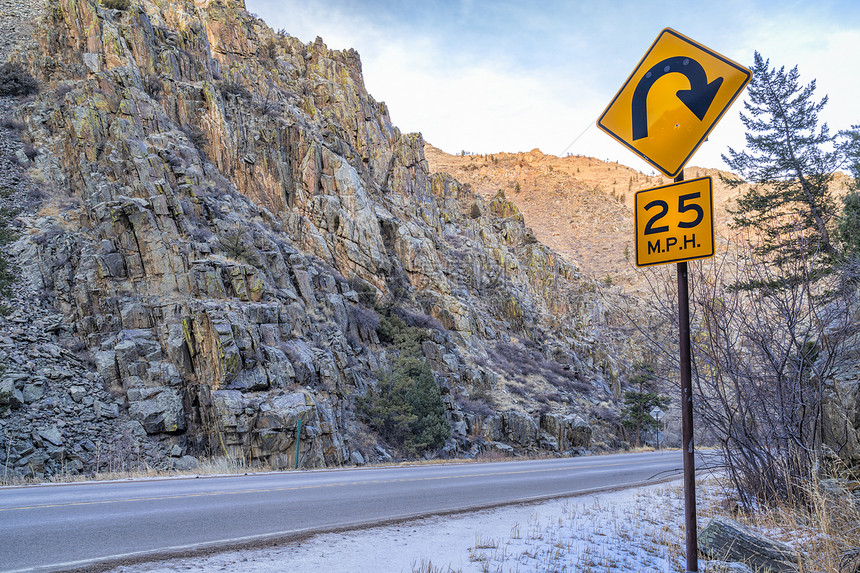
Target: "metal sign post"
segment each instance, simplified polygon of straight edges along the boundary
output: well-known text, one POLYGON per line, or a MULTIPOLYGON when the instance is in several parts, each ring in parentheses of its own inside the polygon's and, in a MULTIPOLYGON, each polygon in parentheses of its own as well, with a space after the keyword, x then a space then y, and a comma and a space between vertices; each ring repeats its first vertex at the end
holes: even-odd
POLYGON ((661 448, 661 438, 660 433, 662 424, 661 420, 664 418, 664 413, 659 407, 655 406, 649 413, 652 418, 657 422, 657 447, 659 451, 661 448))
MULTIPOLYGON (((691 357, 688 266, 686 261, 677 263, 679 335, 680 359, 680 376, 682 400, 682 446, 685 510, 686 552, 686 572, 698 572, 697 545, 696 498, 695 491, 695 461, 694 456, 691 357)), ((676 178, 676 182, 684 181, 683 169, 676 178)))
POLYGON ((686 568, 688 573, 698 572, 692 396, 688 261, 714 256, 714 236, 711 179, 707 177, 684 183, 684 166, 752 78, 751 70, 667 27, 659 35, 597 122, 598 127, 667 176, 676 178, 674 184, 637 192, 635 199, 636 265, 640 267, 677 262, 679 335, 680 341, 680 375, 682 399, 682 442, 685 492, 686 568))

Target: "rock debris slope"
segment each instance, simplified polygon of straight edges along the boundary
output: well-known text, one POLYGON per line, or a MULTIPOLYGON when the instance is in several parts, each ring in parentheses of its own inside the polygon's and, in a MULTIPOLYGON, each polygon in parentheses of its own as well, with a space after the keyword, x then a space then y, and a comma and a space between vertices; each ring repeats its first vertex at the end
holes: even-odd
MULTIPOLYGON (((37 35, 39 47, 20 56, 41 85, 37 97, 21 102, 15 114, 40 153, 23 167, 43 198, 40 207, 17 217, 23 236, 9 249, 22 273, 21 289, 42 294, 64 318, 63 331, 46 334, 33 322, 15 328, 38 339, 39 353, 71 360, 70 375, 44 373, 40 391, 24 364, 5 369, 0 404, 6 465, 25 475, 90 470, 108 463, 94 454, 96 429, 76 422, 85 408, 105 443, 120 435, 144 463, 157 466, 192 464, 191 456, 218 455, 285 468, 295 465, 297 421, 302 420, 299 461, 306 468, 388 459, 399 451, 380 439, 356 406, 359 397, 378 392, 399 351, 396 340, 380 331, 380 321, 419 333, 421 354, 430 363, 452 433, 441 454, 470 456, 486 450, 567 452, 616 444, 617 410, 612 401, 624 372, 614 357, 635 355, 627 341, 612 342, 613 315, 592 281, 533 237, 515 206, 502 197, 486 201, 446 174, 430 174, 421 134, 402 134, 392 123, 385 105, 365 92, 358 53, 328 50, 320 39, 306 45, 284 33, 275 33, 236 1, 134 1, 119 11, 85 0, 59 0, 49 5, 37 35), (54 416, 29 433, 40 409, 55 408, 54 416), (34 470, 25 462, 35 449, 44 461, 34 470)), ((22 306, 13 317, 23 321, 30 307, 22 306)))

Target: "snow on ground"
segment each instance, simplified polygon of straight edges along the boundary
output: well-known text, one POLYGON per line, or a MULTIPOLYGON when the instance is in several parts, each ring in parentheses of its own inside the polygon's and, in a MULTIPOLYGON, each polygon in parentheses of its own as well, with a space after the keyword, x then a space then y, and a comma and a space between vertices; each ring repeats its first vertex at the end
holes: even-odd
POLYGON ((682 485, 679 481, 610 493, 595 494, 529 505, 512 506, 459 515, 431 517, 400 524, 350 532, 322 534, 303 541, 273 548, 226 552, 203 557, 179 559, 115 568, 112 573, 193 572, 225 571, 250 573, 285 572, 338 573, 387 572, 425 573, 476 572, 560 572, 581 573, 614 572, 657 573, 685 571, 682 485))

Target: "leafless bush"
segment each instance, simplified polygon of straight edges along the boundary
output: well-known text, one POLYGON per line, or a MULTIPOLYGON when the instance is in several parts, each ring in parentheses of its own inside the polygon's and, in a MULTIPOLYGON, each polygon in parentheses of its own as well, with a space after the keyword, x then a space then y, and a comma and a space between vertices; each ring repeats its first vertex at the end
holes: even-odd
POLYGON ((185 125, 180 128, 192 144, 201 152, 206 145, 208 145, 208 139, 202 129, 195 126, 185 125))
POLYGON ((174 169, 183 165, 182 160, 173 150, 166 155, 166 161, 169 166, 174 169))
POLYGON ((53 224, 41 232, 32 236, 31 241, 38 245, 53 244, 59 236, 65 233, 64 229, 58 225, 53 224))
POLYGON ((358 294, 359 304, 366 306, 372 306, 375 304, 377 291, 371 284, 356 276, 348 278, 347 282, 351 289, 355 291, 358 294))
POLYGON ((378 313, 371 309, 363 306, 349 304, 347 307, 348 320, 350 325, 355 327, 358 334, 361 340, 368 341, 372 340, 377 329, 380 321, 378 313))
POLYGON ((250 101, 252 96, 249 90, 244 86, 238 82, 225 80, 218 83, 218 88, 220 92, 225 99, 233 98, 238 100, 239 99, 250 101))
POLYGON ((528 397, 529 393, 527 388, 524 385, 514 384, 509 387, 510 392, 524 398, 528 397))
POLYGON ((620 425, 621 421, 621 416, 618 410, 604 406, 596 405, 589 410, 589 416, 594 419, 599 419, 612 424, 620 425))
POLYGON ((509 378, 523 382, 529 375, 540 375, 555 387, 573 392, 588 393, 593 390, 591 384, 580 379, 579 374, 568 366, 563 365, 554 360, 549 360, 545 357, 537 344, 531 341, 525 341, 523 345, 501 342, 496 344, 495 348, 488 349, 488 355, 494 366, 500 368, 509 378))
POLYGON ((28 193, 28 198, 34 201, 40 202, 46 198, 47 194, 43 187, 39 186, 34 186, 29 188, 28 193))
POLYGON ((23 149, 25 156, 32 162, 40 153, 39 151, 32 142, 25 142, 23 149))
POLYGON ((419 328, 442 331, 446 330, 442 324, 435 318, 423 313, 411 311, 410 310, 398 307, 391 311, 398 316, 409 326, 419 328))
POLYGON ((73 90, 73 85, 70 83, 63 83, 58 86, 56 92, 59 100, 64 99, 67 94, 73 90))
MULTIPOLYGON (((770 503, 788 500, 804 504, 810 503, 807 486, 823 466, 825 445, 838 451, 842 448, 826 435, 824 408, 829 378, 843 360, 846 341, 852 332, 851 300, 834 295, 829 279, 814 279, 807 261, 798 258, 784 263, 782 269, 763 263, 741 242, 735 244, 739 257, 720 256, 704 263, 691 264, 690 285, 693 356, 694 407, 698 417, 721 444, 725 468, 744 505, 757 500, 770 503), (766 290, 744 291, 728 286, 752 282, 771 286, 766 290)), ((677 297, 671 282, 663 286, 653 282, 655 310, 677 329, 677 297)), ((662 359, 662 373, 677 372, 678 346, 666 343, 672 336, 655 336, 655 351, 662 359)))
POLYGON ((148 95, 154 99, 159 99, 163 90, 163 82, 156 74, 148 74, 143 80, 143 84, 144 90, 148 95))
POLYGON ((4 117, 0 122, 0 127, 16 131, 23 131, 27 129, 27 125, 23 122, 10 117, 4 117))
POLYGON ((190 229, 190 234, 193 240, 197 242, 204 243, 209 241, 213 235, 212 231, 207 227, 199 226, 195 226, 190 229))
POLYGON ((20 63, 14 62, 6 62, 0 66, 0 96, 24 96, 36 93, 38 89, 38 84, 35 78, 26 71, 20 63))
POLYGON ((462 410, 479 416, 489 416, 494 414, 495 412, 489 404, 483 400, 470 397, 468 398, 464 397, 460 397, 457 401, 462 410))

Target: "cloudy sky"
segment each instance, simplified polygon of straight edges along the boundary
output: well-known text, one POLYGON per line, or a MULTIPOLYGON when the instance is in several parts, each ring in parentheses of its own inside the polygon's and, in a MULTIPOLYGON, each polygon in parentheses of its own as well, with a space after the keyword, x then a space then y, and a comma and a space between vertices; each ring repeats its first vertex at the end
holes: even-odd
MULTIPOLYGON (((261 16, 273 29, 283 29, 307 43, 320 35, 330 49, 355 48, 361 55, 366 86, 375 99, 387 102, 393 122, 404 131, 420 131, 429 142, 450 153, 542 150, 551 155, 580 154, 621 162, 649 172, 653 169, 595 127, 595 122, 663 28, 670 27, 740 63, 751 67, 755 49, 777 66, 798 67, 803 83, 816 79, 819 97, 828 94, 830 101, 822 117, 834 131, 860 123, 860 3, 856 0, 774 1, 752 0, 688 1, 584 0, 469 0, 246 0, 248 10, 261 16)), ((693 166, 724 167, 720 155, 729 147, 744 147, 743 130, 737 115, 743 106, 737 101, 689 163, 693 166)))

